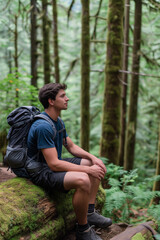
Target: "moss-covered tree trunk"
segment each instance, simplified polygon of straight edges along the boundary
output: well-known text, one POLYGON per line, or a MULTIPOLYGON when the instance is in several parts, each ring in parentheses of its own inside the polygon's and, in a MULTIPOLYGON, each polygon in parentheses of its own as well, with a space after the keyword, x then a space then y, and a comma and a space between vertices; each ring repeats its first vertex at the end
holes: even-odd
POLYGON ((81 43, 81 147, 87 151, 89 151, 89 146, 90 126, 90 109, 89 111, 90 103, 90 95, 89 90, 90 92, 90 36, 89 15, 89 0, 81 0, 82 6, 82 22, 81 43))
MULTIPOLYGON (((158 157, 156 167, 156 176, 160 175, 160 123, 159 125, 159 133, 158 148, 158 157)), ((153 191, 160 191, 160 179, 159 181, 155 181, 153 187, 153 191)), ((152 201, 151 203, 154 203, 159 204, 160 198, 160 197, 155 197, 152 201)))
MULTIPOLYGON (((127 88, 128 76, 124 71, 122 74, 122 91, 121 112, 120 131, 120 141, 118 159, 118 164, 119 166, 123 166, 124 164, 124 152, 125 140, 126 122, 127 103, 127 88)), ((123 56, 123 70, 126 71, 128 70, 128 59, 129 33, 129 24, 130 6, 130 0, 125 0, 124 23, 124 37, 123 56)))
POLYGON ((59 58, 58 43, 58 27, 57 12, 57 2, 56 0, 52 0, 53 10, 53 37, 54 43, 53 41, 54 55, 54 59, 55 75, 55 82, 58 83, 60 82, 60 78, 59 65, 59 58))
POLYGON ((47 14, 48 0, 42 0, 42 4, 43 18, 42 16, 43 22, 43 53, 43 60, 44 76, 44 83, 46 84, 50 82, 50 46, 49 40, 50 28, 49 20, 47 14))
POLYGON ((120 124, 120 108, 121 94, 120 75, 119 70, 121 69, 122 61, 122 50, 123 28, 124 0, 110 0, 109 5, 107 21, 108 21, 107 44, 106 64, 105 71, 105 77, 104 98, 103 107, 102 128, 102 132, 100 148, 100 155, 109 159, 110 162, 117 163, 118 157, 119 140, 120 124))
MULTIPOLYGON (((138 103, 139 80, 139 75, 137 74, 133 74, 132 76, 130 88, 130 96, 128 114, 128 118, 127 129, 125 147, 124 167, 127 171, 133 169, 134 159, 135 142, 136 134, 137 113, 138 103)), ((141 43, 141 31, 142 5, 142 1, 140 0, 135 0, 135 7, 134 28, 134 38, 133 49, 132 68, 132 72, 135 73, 139 73, 140 63, 140 54, 139 54, 141 43)))
POLYGON ((37 8, 36 3, 37 5, 37 0, 31 0, 31 14, 30 18, 31 24, 31 77, 31 85, 37 87, 37 8))
MULTIPOLYGON (((52 196, 48 196, 42 189, 34 185, 28 180, 16 177, 16 178, 0 184, 0 240, 16 240, 20 239, 27 240, 62 240, 66 233, 70 230, 74 228, 75 224, 75 216, 72 205, 72 198, 74 191, 70 191, 70 192, 66 194, 64 193, 54 192, 52 196)), ((105 199, 105 195, 104 191, 101 187, 99 190, 98 197, 96 203, 96 207, 100 210, 102 209, 105 199)))

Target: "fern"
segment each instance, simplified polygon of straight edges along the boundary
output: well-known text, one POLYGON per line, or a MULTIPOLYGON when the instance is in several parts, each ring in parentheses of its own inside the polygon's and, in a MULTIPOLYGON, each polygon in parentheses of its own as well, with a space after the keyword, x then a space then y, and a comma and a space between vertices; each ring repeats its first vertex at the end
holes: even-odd
MULTIPOLYGON (((148 210, 148 214, 153 217, 156 221, 158 225, 158 230, 160 233, 160 202, 159 205, 154 205, 154 204, 149 207, 148 210)), ((159 236, 160 238, 160 235, 159 236)))
MULTIPOLYGON (((108 172, 106 177, 108 181, 110 188, 105 190, 106 194, 106 198, 104 206, 103 213, 106 216, 111 217, 113 221, 121 221, 129 223, 132 221, 133 209, 140 210, 138 209, 146 208, 154 197, 160 197, 160 191, 154 191, 147 189, 148 185, 147 186, 148 179, 144 179, 143 183, 137 184, 136 180, 138 179, 138 174, 137 169, 132 171, 128 172, 124 170, 118 166, 114 166, 113 164, 109 164, 108 168, 108 172)), ((160 222, 160 206, 158 205, 155 210, 155 206, 148 210, 148 214, 149 214, 158 221, 160 222), (152 210, 153 208, 153 214, 152 210)), ((160 178, 158 177, 156 180, 160 178)))
POLYGON ((109 177, 109 181, 108 181, 110 186, 115 187, 121 187, 121 184, 119 180, 118 179, 110 178, 109 177))
POLYGON ((125 205, 127 197, 125 193, 120 190, 116 188, 114 188, 112 192, 112 194, 110 194, 110 190, 107 190, 106 193, 106 200, 105 204, 107 212, 111 213, 114 210, 118 210, 123 206, 125 205))

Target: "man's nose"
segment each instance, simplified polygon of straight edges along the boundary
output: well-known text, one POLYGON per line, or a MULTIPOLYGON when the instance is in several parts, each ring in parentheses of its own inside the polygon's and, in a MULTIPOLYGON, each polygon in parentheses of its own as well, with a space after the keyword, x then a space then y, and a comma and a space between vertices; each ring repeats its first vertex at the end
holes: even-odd
POLYGON ((66 95, 66 101, 69 101, 69 99, 66 95))

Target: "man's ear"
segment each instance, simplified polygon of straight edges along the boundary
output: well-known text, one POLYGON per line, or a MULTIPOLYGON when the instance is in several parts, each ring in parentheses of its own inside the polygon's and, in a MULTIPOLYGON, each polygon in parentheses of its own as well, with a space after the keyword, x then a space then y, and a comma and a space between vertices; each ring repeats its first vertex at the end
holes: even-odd
POLYGON ((54 101, 56 101, 50 98, 48 100, 49 105, 53 106, 54 105, 54 101))

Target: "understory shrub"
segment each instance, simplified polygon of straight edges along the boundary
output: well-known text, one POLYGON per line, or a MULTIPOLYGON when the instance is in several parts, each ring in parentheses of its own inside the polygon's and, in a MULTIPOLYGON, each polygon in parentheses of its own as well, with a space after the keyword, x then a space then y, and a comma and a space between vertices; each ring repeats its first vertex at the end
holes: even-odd
POLYGON ((106 198, 105 203, 103 210, 103 214, 108 217, 112 218, 113 222, 125 222, 131 224, 138 222, 143 222, 147 220, 152 220, 150 219, 156 220, 160 227, 160 205, 153 205, 153 204, 149 207, 151 200, 155 197, 160 197, 160 191, 152 191, 153 182, 159 179, 159 175, 156 179, 155 177, 149 179, 147 178, 143 180, 144 181, 139 183, 137 180, 138 178, 138 168, 131 171, 127 171, 120 167, 110 163, 107 167, 107 173, 105 179, 107 182, 108 189, 105 189, 106 194, 106 198))

